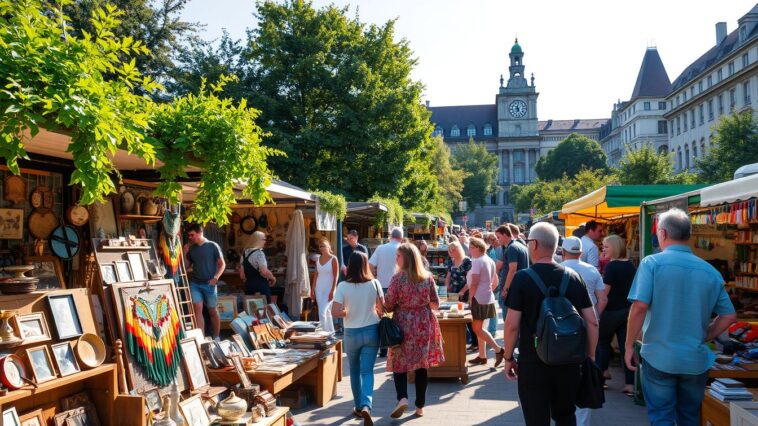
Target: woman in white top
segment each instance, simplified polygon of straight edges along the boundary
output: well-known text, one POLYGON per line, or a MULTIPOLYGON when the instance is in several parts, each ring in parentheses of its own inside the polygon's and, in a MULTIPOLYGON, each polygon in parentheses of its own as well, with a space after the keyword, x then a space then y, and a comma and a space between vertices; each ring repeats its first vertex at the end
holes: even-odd
POLYGON ((479 355, 468 362, 473 365, 487 364, 486 345, 490 345, 495 350, 496 356, 495 368, 503 361, 504 349, 498 346, 491 334, 482 326, 485 319, 496 318, 495 299, 493 291, 498 286, 498 278, 494 261, 486 254, 487 246, 481 238, 471 238, 470 247, 472 258, 472 265, 467 277, 469 289, 469 303, 473 319, 472 326, 478 340, 479 355))
POLYGON ((317 260, 315 283, 311 290, 311 298, 316 300, 318 307, 319 319, 321 327, 324 331, 333 332, 334 328, 331 312, 330 304, 333 298, 338 278, 338 261, 336 256, 332 253, 331 246, 328 240, 322 239, 319 243, 320 256, 317 260))
POLYGON ((354 399, 354 415, 364 418, 364 425, 372 425, 371 415, 374 378, 374 365, 379 348, 378 329, 379 318, 382 313, 383 295, 381 286, 371 273, 366 254, 354 251, 348 260, 346 281, 340 282, 335 293, 332 308, 333 317, 345 317, 344 347, 349 363, 351 387, 354 399))

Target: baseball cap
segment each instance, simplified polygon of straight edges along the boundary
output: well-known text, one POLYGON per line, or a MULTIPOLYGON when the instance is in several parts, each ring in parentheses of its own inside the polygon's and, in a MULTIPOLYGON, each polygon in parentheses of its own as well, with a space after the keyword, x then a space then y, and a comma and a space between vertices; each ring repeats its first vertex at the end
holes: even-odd
POLYGON ((581 239, 574 236, 571 236, 564 239, 561 247, 565 251, 569 253, 576 254, 580 253, 582 250, 582 244, 581 239))

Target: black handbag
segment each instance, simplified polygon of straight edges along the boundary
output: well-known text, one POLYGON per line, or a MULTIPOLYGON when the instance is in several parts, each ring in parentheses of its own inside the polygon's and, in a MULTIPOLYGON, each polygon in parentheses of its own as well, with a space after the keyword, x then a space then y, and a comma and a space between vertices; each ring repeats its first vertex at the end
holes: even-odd
POLYGON ((578 396, 576 406, 582 408, 598 409, 602 407, 605 401, 603 386, 603 374, 599 367, 589 357, 581 365, 581 375, 578 392, 578 396))
POLYGON ((380 320, 378 328, 379 330, 379 346, 382 348, 393 348, 399 346, 402 342, 404 337, 403 332, 392 320, 389 316, 383 316, 380 320))

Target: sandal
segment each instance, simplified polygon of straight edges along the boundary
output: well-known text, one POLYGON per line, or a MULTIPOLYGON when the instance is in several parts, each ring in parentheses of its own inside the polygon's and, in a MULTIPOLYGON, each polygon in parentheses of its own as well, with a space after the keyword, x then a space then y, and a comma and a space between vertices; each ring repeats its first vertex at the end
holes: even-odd
POLYGON ((494 367, 496 368, 503 362, 504 358, 505 350, 503 346, 496 354, 494 367))

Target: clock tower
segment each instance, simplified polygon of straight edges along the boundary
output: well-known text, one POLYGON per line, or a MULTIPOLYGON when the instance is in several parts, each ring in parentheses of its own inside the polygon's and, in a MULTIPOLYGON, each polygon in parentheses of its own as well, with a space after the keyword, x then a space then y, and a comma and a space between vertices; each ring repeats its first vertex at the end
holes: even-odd
POLYGON ((538 94, 534 85, 534 78, 532 74, 530 85, 525 76, 525 68, 523 62, 524 53, 516 38, 509 55, 510 60, 508 84, 503 86, 504 81, 501 75, 499 92, 496 98, 499 134, 500 138, 526 140, 539 137, 537 125, 537 100, 538 94))

